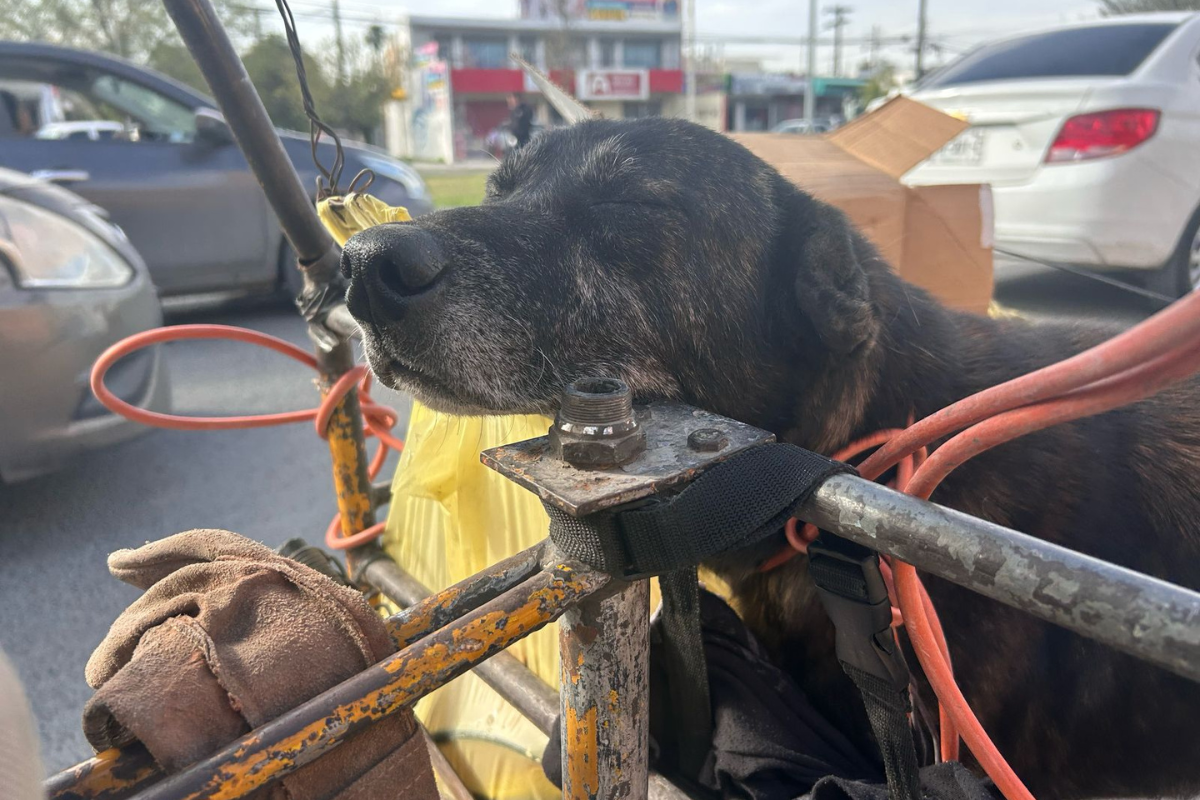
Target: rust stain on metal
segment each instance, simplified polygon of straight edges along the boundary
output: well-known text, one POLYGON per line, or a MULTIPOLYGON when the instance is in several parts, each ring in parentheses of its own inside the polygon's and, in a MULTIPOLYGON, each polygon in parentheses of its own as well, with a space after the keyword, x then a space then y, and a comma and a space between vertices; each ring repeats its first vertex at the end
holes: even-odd
POLYGON ((600 782, 598 764, 599 730, 597 726, 597 709, 593 706, 580 713, 574 707, 565 708, 564 737, 575 756, 568 760, 570 797, 579 800, 587 800, 597 795, 600 782))
POLYGON ((242 797, 316 759, 341 744, 351 734, 422 697, 559 616, 571 604, 601 589, 610 579, 574 563, 560 563, 546 569, 460 620, 456 625, 438 631, 237 741, 203 762, 147 790, 141 797, 156 800, 230 800, 242 797))
POLYGON ((359 415, 351 413, 350 404, 356 404, 356 398, 353 393, 342 400, 331 417, 327 431, 328 443, 333 463, 333 474, 343 537, 365 529, 374 523, 372 506, 369 494, 365 489, 361 476, 366 474, 365 454, 360 444, 361 428, 355 421, 359 415))
POLYGON ((138 745, 125 750, 109 749, 51 778, 46 785, 47 800, 103 800, 128 797, 150 782, 161 776, 161 772, 146 750, 138 745))
POLYGON ((422 600, 387 620, 389 631, 400 648, 406 647, 432 632, 438 630, 510 589, 539 570, 546 544, 542 542, 501 561, 470 578, 422 600))

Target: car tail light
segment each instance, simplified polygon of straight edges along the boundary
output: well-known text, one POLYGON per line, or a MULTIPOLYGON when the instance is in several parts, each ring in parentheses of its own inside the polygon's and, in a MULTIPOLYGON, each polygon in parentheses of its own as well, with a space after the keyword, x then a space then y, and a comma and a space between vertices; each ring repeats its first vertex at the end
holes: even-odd
POLYGON ((1158 126, 1160 111, 1153 109, 1119 109, 1109 111, 1079 115, 1068 118, 1050 147, 1045 159, 1046 163, 1059 163, 1085 160, 1122 153, 1135 147, 1153 136, 1158 126))

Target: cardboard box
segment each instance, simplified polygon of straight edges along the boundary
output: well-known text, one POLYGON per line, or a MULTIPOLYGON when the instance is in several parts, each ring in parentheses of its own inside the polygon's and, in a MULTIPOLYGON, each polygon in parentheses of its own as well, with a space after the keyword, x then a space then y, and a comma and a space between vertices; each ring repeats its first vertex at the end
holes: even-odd
POLYGON ((903 278, 929 291, 949 306, 985 314, 993 296, 991 187, 975 184, 911 187, 900 184, 900 177, 959 134, 968 124, 906 97, 896 97, 875 111, 858 118, 830 134, 815 136, 755 133, 730 135, 805 191, 845 212, 903 278))

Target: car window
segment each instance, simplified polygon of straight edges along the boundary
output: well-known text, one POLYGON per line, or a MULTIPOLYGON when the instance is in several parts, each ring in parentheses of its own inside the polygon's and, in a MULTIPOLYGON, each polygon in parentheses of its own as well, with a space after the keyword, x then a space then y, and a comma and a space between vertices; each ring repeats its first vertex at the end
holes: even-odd
POLYGON ((61 85, 35 80, 6 78, 0 72, 0 115, 13 119, 13 134, 60 141, 100 139, 107 140, 189 142, 195 137, 194 111, 147 88, 106 73, 80 72, 65 73, 61 85), (77 128, 61 129, 61 123, 101 123, 77 128))
POLYGON ((1119 76, 1130 74, 1176 28, 1176 24, 1152 23, 1104 25, 1066 29, 1027 36, 983 46, 927 78, 916 88, 929 89, 974 82, 1063 77, 1119 76))
POLYGON ((195 119, 193 110, 141 85, 107 74, 100 74, 93 80, 88 94, 93 99, 118 110, 136 123, 142 140, 181 142, 191 141, 196 133, 195 119))

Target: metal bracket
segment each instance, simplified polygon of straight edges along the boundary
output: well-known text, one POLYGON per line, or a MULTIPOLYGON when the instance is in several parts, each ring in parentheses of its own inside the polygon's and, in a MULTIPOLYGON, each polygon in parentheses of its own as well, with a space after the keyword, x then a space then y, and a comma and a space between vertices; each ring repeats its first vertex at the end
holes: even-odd
POLYGON ((485 450, 481 455, 482 463, 537 494, 541 499, 574 516, 582 516, 646 498, 692 481, 707 468, 751 447, 775 441, 773 434, 746 424, 684 404, 672 402, 658 402, 636 408, 636 416, 646 435, 646 450, 630 463, 608 469, 582 469, 572 466, 553 454, 548 436, 485 450))

